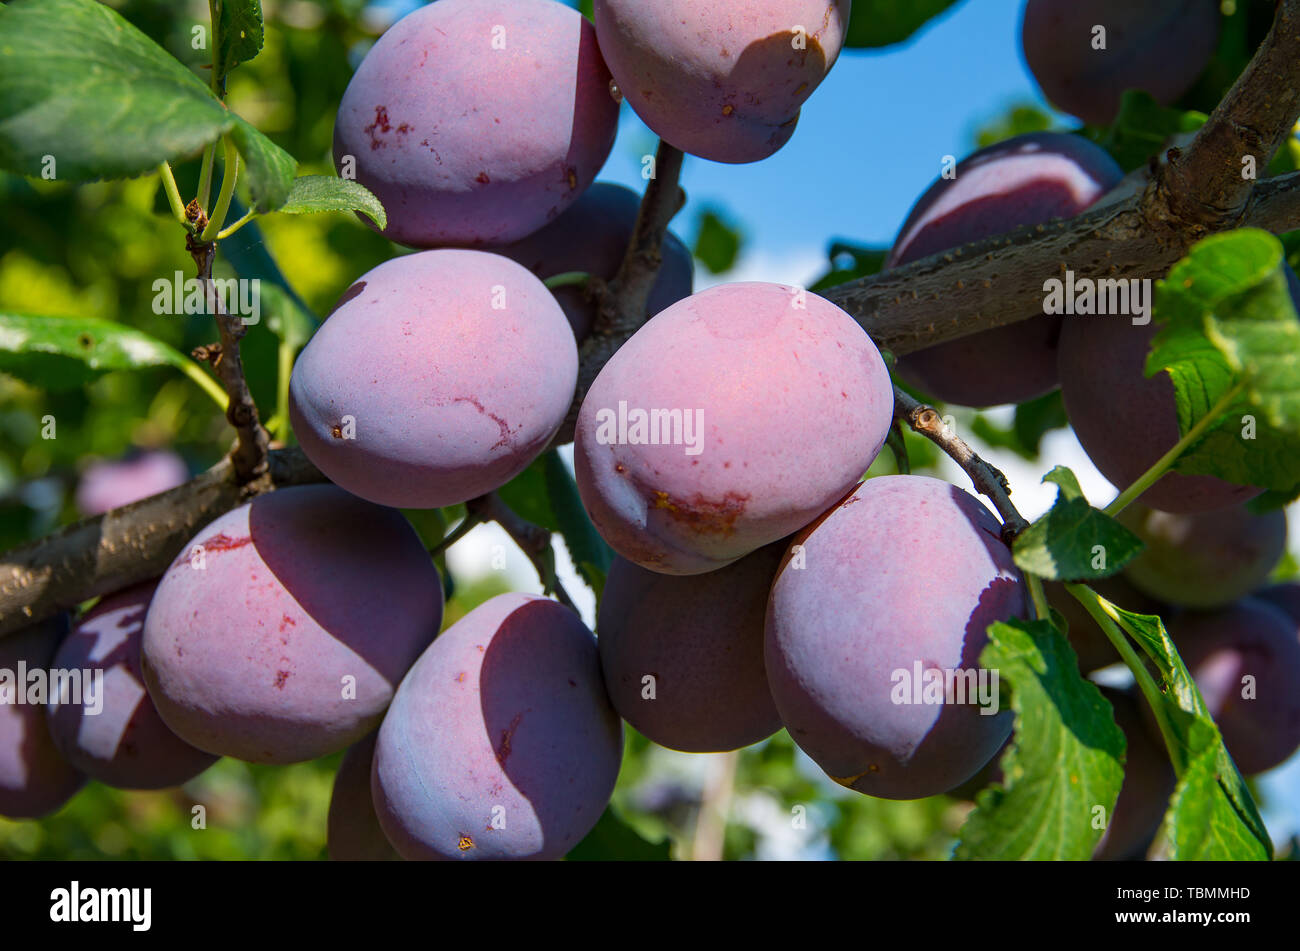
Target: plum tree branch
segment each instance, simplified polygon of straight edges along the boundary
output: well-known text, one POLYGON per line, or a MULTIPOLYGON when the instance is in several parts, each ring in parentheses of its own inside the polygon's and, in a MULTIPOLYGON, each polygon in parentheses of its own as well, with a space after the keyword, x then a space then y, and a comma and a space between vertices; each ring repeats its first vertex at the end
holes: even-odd
POLYGON ((594 280, 588 285, 598 306, 592 330, 581 346, 579 376, 575 394, 565 421, 551 443, 551 448, 572 441, 578 413, 584 396, 605 364, 645 321, 647 303, 662 262, 662 244, 671 220, 684 204, 685 198, 679 184, 684 155, 679 149, 661 141, 655 155, 654 174, 649 180, 641 202, 631 240, 616 275, 603 285, 594 280))
MULTIPOLYGON (((825 291, 822 295, 849 312, 882 347, 901 354, 1041 314, 1045 280, 1071 272, 1090 278, 1158 279, 1205 234, 1248 225, 1278 233, 1300 229, 1300 172, 1256 182, 1243 177, 1243 158, 1249 154, 1262 169, 1300 116, 1300 0, 1281 0, 1270 33, 1236 83, 1185 150, 1171 149, 1141 190, 1072 219, 1017 229, 825 291)), ((95 596, 157 575, 200 526, 243 500, 256 486, 285 485, 322 478, 297 450, 270 454, 269 478, 240 487, 244 477, 257 480, 267 444, 241 372, 239 384, 221 377, 231 398, 229 417, 240 436, 231 461, 166 494, 77 524, 0 557, 0 635, 95 596)), ((591 288, 600 306, 595 329, 584 343, 576 397, 553 445, 571 441, 580 401, 606 362, 644 321, 646 298, 658 272, 663 234, 684 200, 678 181, 684 156, 662 142, 620 272, 605 286, 591 288)), ((1001 476, 959 441, 951 445, 976 471, 1005 521, 1019 525, 1001 476)), ((222 350, 238 359, 238 321, 220 320, 222 350)), ((904 414, 914 412, 907 397, 899 405, 904 414)), ((206 223, 191 215, 200 231, 206 223)), ((932 427, 930 415, 917 420, 932 427)))
MULTIPOLYGON (((0 637, 87 600, 159 576, 202 526, 257 494, 258 487, 240 483, 230 457, 189 482, 163 493, 82 521, 0 555, 0 637)), ((267 464, 268 480, 277 487, 326 481, 299 449, 271 451, 267 464)))
POLYGON ((880 345, 900 355, 983 330, 1024 320, 1042 312, 1045 281, 1072 272, 1082 277, 1133 280, 1161 278, 1198 241, 1210 233, 1251 225, 1279 233, 1300 228, 1300 172, 1257 183, 1246 175, 1246 155, 1262 170, 1292 131, 1300 114, 1300 0, 1281 0, 1269 34, 1245 70, 1186 149, 1168 149, 1167 162, 1156 168, 1144 190, 1066 221, 1023 227, 825 291, 823 295, 850 313, 880 345))
POLYGON ((212 270, 216 249, 215 243, 198 239, 192 234, 187 236, 187 249, 196 263, 198 280, 203 283, 209 308, 214 316, 220 336, 220 350, 214 348, 210 363, 230 399, 225 416, 237 433, 237 443, 231 454, 235 475, 241 484, 257 484, 262 491, 269 488, 267 455, 269 447, 269 437, 260 422, 258 410, 244 375, 239 343, 246 330, 241 318, 226 312, 212 281, 212 270))
POLYGON ((935 444, 959 465, 971 480, 976 490, 990 499, 1003 520, 1002 538, 1009 546, 1029 523, 1019 513, 1010 498, 1011 491, 1006 475, 983 459, 963 440, 951 431, 935 408, 921 403, 895 385, 895 417, 935 444))

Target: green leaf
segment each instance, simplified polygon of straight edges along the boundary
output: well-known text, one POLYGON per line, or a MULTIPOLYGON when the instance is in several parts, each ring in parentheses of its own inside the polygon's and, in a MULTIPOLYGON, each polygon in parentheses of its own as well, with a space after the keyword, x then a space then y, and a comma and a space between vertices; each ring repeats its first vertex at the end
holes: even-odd
POLYGON ((247 181, 253 200, 253 206, 260 213, 278 210, 288 199, 295 179, 297 161, 248 122, 232 114, 233 126, 230 134, 244 162, 244 170, 241 174, 241 180, 247 181))
POLYGON ((432 551, 440 545, 447 533, 447 522, 443 510, 437 509, 401 509, 402 513, 415 530, 426 550, 432 551))
POLYGON ((591 831, 566 856, 566 861, 670 861, 670 842, 666 839, 657 842, 651 842, 644 838, 621 819, 612 806, 608 806, 591 831))
POLYGON ((511 510, 527 521, 553 532, 558 532, 560 527, 550 501, 544 457, 538 457, 521 473, 496 492, 511 510))
POLYGON ((1011 703, 1016 715, 1015 735, 1001 761, 1003 781, 979 792, 976 807, 963 825, 955 855, 956 859, 1089 859, 1104 830, 1094 827, 1095 808, 1101 807, 1107 817, 1112 813, 1122 780, 1120 760, 1126 744, 1109 705, 1096 686, 1080 677, 1074 653, 1063 635, 1050 622, 1014 620, 989 626, 989 643, 981 653, 980 666, 999 672, 1000 680, 1011 687, 1011 703))
POLYGON ((831 269, 808 288, 815 292, 869 276, 880 271, 888 254, 888 248, 864 247, 841 241, 831 242, 828 253, 831 269))
POLYGON ((295 351, 300 350, 311 337, 318 325, 314 315, 301 306, 295 298, 278 285, 268 282, 260 282, 261 305, 267 319, 268 328, 295 351))
POLYGON ((216 32, 214 66, 218 80, 222 79, 239 64, 252 60, 262 49, 264 39, 263 17, 260 0, 210 0, 214 15, 213 25, 216 32))
POLYGON ((1148 92, 1130 89, 1123 94, 1120 109, 1113 123, 1105 128, 1090 128, 1084 131, 1112 155, 1125 172, 1141 167, 1160 151, 1170 136, 1197 131, 1208 118, 1204 113, 1162 107, 1148 92))
POLYGON ((723 219, 713 208, 706 208, 700 212, 697 225, 698 228, 693 250, 694 256, 701 261, 712 274, 719 274, 728 271, 734 266, 742 244, 742 238, 737 228, 723 219))
POLYGON ((901 42, 909 38, 929 20, 953 6, 956 0, 854 0, 845 43, 846 48, 877 48, 901 42))
POLYGON ((564 540, 577 571, 599 598, 613 558, 613 552, 596 531, 582 504, 573 477, 557 453, 553 450, 544 455, 543 462, 548 500, 553 511, 559 531, 564 540))
POLYGON ((1262 230, 1244 229, 1210 237, 1197 244, 1156 289, 1155 317, 1160 327, 1146 365, 1148 375, 1167 368, 1173 383, 1180 432, 1185 435, 1218 406, 1220 419, 1174 463, 1179 472, 1216 476, 1231 482, 1289 492, 1300 486, 1300 327, 1281 265, 1282 249, 1277 239, 1262 230))
POLYGON ((976 146, 981 149, 1020 135, 1050 130, 1053 125, 1052 115, 1033 104, 1022 103, 1013 106, 1003 115, 982 125, 976 133, 976 146))
POLYGON ((277 210, 289 214, 299 214, 330 211, 358 211, 366 213, 382 230, 387 227, 386 213, 380 200, 358 182, 326 175, 308 175, 295 178, 287 202, 277 210))
POLYGON ((1013 429, 1025 450, 1037 456, 1042 440, 1046 433, 1052 430, 1066 428, 1069 424, 1060 390, 1059 389, 1038 398, 1017 405, 1015 412, 1013 429))
POLYGON ((1056 483, 1059 488, 1057 499, 1050 510, 1017 537, 1013 547, 1014 560, 1021 569, 1045 579, 1064 580, 1103 578, 1116 574, 1144 548, 1142 541, 1128 529, 1088 503, 1073 472, 1059 465, 1045 476, 1043 481, 1056 483))
POLYGON ((233 126, 233 117, 198 77, 112 9, 94 0, 15 0, 0 11, 0 167, 28 176, 41 176, 48 155, 54 159, 53 176, 62 181, 84 181, 137 175, 154 169, 162 162, 193 155, 233 126))
POLYGON ((1189 860, 1268 859, 1272 853, 1271 841, 1245 783, 1222 742, 1221 736, 1197 687, 1159 617, 1129 612, 1099 597, 1100 607, 1120 625, 1153 661, 1162 683, 1158 718, 1168 725, 1167 732, 1162 729, 1174 768, 1180 779, 1162 828, 1173 858, 1189 860))
POLYGON ((103 319, 0 313, 0 371, 47 390, 66 390, 76 388, 107 372, 163 366, 186 367, 190 362, 185 356, 156 338, 123 324, 103 319))

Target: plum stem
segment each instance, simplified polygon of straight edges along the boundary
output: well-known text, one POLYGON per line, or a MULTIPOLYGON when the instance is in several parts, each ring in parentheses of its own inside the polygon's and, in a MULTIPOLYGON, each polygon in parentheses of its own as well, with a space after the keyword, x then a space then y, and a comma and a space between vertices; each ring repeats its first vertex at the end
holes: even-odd
POLYGON ((1028 588, 1030 592, 1036 618, 1042 620, 1050 620, 1050 609, 1047 602, 1041 579, 1032 573, 1026 573, 1025 577, 1028 588))
POLYGON ((1245 388, 1244 381, 1236 384, 1176 443, 1136 480, 1124 490, 1103 510, 1106 515, 1114 517, 1121 513, 1130 504, 1162 477, 1183 452, 1197 441, 1212 425, 1220 420, 1231 404, 1245 388))
POLYGON ((592 277, 588 272, 573 271, 560 273, 546 279, 543 282, 546 287, 552 290, 567 286, 586 286, 592 277))
POLYGON ((233 196, 239 168, 239 154, 232 140, 227 136, 222 139, 225 161, 222 182, 216 205, 209 217, 208 223, 202 234, 202 241, 211 242, 217 239, 227 216, 233 196))
POLYGON ((166 161, 159 165, 159 172, 173 215, 179 223, 188 228, 189 223, 174 175, 170 166, 166 161))
POLYGON ((1028 527, 1028 523, 1019 513, 1010 499, 1011 492, 1007 478, 1001 471, 983 459, 945 424, 942 418, 934 408, 920 402, 895 385, 894 389, 895 417, 935 444, 957 463, 971 480, 976 490, 990 499, 1003 521, 1002 539, 1009 547, 1016 537, 1028 527))
POLYGON ((592 330, 581 346, 578 384, 566 418, 551 443, 549 449, 572 441, 579 409, 586 393, 604 365, 647 319, 647 303, 662 263, 661 247, 670 222, 685 202, 679 183, 685 153, 660 140, 655 159, 655 174, 649 180, 641 201, 631 239, 615 276, 608 282, 588 280, 588 293, 596 303, 597 311, 592 330))
POLYGON ((430 552, 431 556, 436 556, 444 552, 467 535, 472 530, 482 523, 482 519, 474 512, 467 510, 467 514, 452 532, 447 534, 430 552))
POLYGON ((544 592, 555 596, 558 601, 578 614, 577 607, 556 575, 554 552, 551 543, 551 532, 524 519, 506 504, 497 493, 492 492, 466 502, 468 516, 483 521, 495 521, 502 527, 533 565, 542 583, 544 592))

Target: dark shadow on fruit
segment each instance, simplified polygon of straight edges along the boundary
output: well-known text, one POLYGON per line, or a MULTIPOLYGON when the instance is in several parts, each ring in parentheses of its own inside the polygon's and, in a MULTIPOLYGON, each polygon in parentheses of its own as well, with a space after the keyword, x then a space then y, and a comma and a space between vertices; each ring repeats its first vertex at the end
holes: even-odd
MULTIPOLYGON (((388 611, 385 592, 391 588, 391 557, 362 555, 391 549, 393 539, 409 533, 409 526, 399 511, 366 503, 331 485, 300 486, 291 493, 271 493, 255 497, 250 506, 248 520, 252 544, 276 579, 321 628, 338 639, 396 687, 413 660, 410 638, 384 636, 386 632, 374 630, 374 619, 388 611), (339 535, 346 535, 361 558, 314 557, 316 547, 336 547, 339 535), (319 500, 305 499, 304 492, 317 493, 319 500)), ((293 638, 293 625, 278 619, 280 637, 293 638)), ((221 557, 220 552, 208 551, 207 558, 221 557)), ((430 630, 428 641, 437 633, 430 630)))

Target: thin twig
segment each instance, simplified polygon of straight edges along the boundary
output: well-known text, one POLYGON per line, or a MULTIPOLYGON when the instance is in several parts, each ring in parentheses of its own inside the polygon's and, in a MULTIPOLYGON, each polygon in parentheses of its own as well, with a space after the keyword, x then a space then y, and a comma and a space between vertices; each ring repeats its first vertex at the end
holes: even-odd
POLYGON ((237 433, 237 442, 232 454, 236 475, 241 484, 262 482, 265 488, 271 487, 266 479, 269 438, 260 421, 258 411, 245 377, 238 343, 247 331, 242 319, 226 312, 212 280, 212 270, 216 248, 215 244, 202 242, 189 235, 187 239, 187 249, 196 263, 198 279, 203 283, 206 298, 216 321, 220 336, 219 356, 212 363, 213 371, 221 381, 230 401, 225 416, 237 433))
POLYGON ((655 171, 642 198, 632 236, 618 271, 608 282, 591 279, 586 291, 596 306, 596 315, 591 332, 582 344, 578 383, 567 418, 552 441, 551 448, 571 442, 582 400, 600 371, 612 356, 647 319, 647 302, 662 263, 662 244, 670 222, 686 200, 678 182, 685 156, 680 150, 660 141, 655 160, 655 171))
POLYGON ((899 388, 895 387, 895 416, 915 431, 933 442, 958 464, 971 480, 976 490, 990 499, 1003 520, 1002 538, 1009 545, 1029 524, 1019 513, 1010 499, 1011 492, 1007 478, 1001 471, 983 459, 963 440, 951 431, 934 408, 921 403, 899 388))
POLYGON ((470 517, 476 518, 480 521, 496 521, 529 559, 537 572, 545 593, 554 594, 558 601, 576 612, 577 607, 556 575, 551 532, 524 519, 512 510, 496 493, 492 492, 467 502, 466 507, 470 517))

